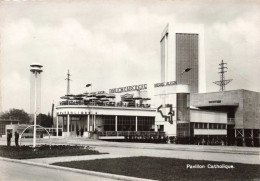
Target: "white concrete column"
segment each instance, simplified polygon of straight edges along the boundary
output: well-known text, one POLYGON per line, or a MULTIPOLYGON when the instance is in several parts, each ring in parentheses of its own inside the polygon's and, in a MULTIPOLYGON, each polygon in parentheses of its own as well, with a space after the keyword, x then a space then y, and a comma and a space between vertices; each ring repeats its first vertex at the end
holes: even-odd
POLYGON ((117 116, 115 116, 115 131, 117 131, 117 116))
POLYGON ((242 135, 243 133, 242 141, 243 141, 242 145, 245 146, 246 146, 245 139, 245 131, 246 130, 242 129, 242 135))
POLYGON ((90 129, 90 123, 89 125, 90 121, 90 113, 88 114, 87 123, 87 130, 89 133, 90 129))
POLYGON ((94 124, 93 131, 95 131, 96 127, 96 114, 94 114, 94 124))
POLYGON ((62 116, 62 133, 64 130, 64 116, 62 116))
POLYGON ((138 124, 137 126, 138 122, 138 117, 136 115, 136 119, 135 123, 136 121, 136 126, 135 131, 138 131, 138 124))
POLYGON ((58 137, 58 125, 59 127, 58 122, 58 118, 59 116, 57 114, 56 121, 56 137, 58 137))
POLYGON ((155 124, 154 127, 154 131, 157 132, 158 130, 158 125, 155 124))
POLYGON ((69 136, 69 132, 70 124, 70 117, 68 113, 67 118, 67 136, 69 136))

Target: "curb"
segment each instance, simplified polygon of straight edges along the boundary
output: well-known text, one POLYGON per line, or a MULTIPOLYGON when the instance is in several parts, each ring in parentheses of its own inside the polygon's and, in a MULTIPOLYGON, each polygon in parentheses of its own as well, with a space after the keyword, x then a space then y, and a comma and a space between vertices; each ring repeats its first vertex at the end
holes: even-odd
POLYGON ((46 164, 38 163, 27 161, 20 160, 14 159, 12 159, 0 157, 0 160, 5 161, 17 163, 21 163, 24 164, 37 166, 46 168, 50 168, 55 169, 67 171, 78 173, 85 174, 102 177, 107 178, 115 179, 119 180, 134 181, 154 181, 150 179, 148 179, 135 177, 119 175, 107 173, 97 172, 96 171, 84 170, 72 168, 67 167, 63 167, 54 165, 50 165, 46 164))

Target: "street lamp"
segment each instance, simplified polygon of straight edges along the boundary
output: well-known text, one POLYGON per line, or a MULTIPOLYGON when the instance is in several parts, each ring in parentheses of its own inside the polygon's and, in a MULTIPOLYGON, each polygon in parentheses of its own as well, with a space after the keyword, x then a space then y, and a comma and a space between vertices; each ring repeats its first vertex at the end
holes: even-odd
MULTIPOLYGON (((91 109, 92 117, 92 122, 94 125, 94 120, 93 107, 94 104, 92 90, 92 84, 86 84, 86 87, 90 87, 91 85, 91 92, 90 93, 92 94, 92 98, 93 104, 91 109)), ((89 127, 88 130, 89 132, 89 127)), ((92 129, 93 129, 93 128, 92 127, 92 129)))
POLYGON ((37 63, 34 63, 30 65, 31 69, 30 70, 35 76, 35 107, 34 111, 35 109, 34 116, 34 125, 33 140, 33 147, 36 147, 36 122, 37 106, 37 74, 40 74, 43 70, 40 68, 44 67, 42 65, 37 63))
POLYGON ((181 72, 181 75, 186 72, 188 72, 193 68, 186 68, 186 69, 182 71, 184 72, 181 72))
POLYGON ((188 72, 193 68, 187 68, 183 70, 180 74, 180 79, 182 79, 182 75, 187 72, 188 72))

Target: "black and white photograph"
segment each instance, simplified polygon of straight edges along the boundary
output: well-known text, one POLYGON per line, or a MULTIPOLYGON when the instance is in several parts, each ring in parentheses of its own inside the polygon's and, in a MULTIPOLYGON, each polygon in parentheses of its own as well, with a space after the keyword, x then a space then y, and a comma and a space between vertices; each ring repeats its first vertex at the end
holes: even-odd
POLYGON ((107 181, 114 180, 145 181, 160 180, 158 181, 260 180, 260 0, 93 0, 0 0, 0 181, 107 181))

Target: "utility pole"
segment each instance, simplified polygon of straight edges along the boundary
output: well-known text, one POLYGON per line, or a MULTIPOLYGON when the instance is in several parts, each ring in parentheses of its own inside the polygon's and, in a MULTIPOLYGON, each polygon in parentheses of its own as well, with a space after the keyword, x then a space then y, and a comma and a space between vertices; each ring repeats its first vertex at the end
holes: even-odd
POLYGON ((225 80, 225 74, 227 71, 226 72, 227 67, 224 65, 227 65, 227 63, 225 63, 224 64, 223 59, 219 65, 220 65, 220 72, 218 72, 220 75, 220 81, 218 81, 212 82, 215 84, 220 86, 220 90, 218 91, 224 91, 225 89, 225 85, 226 85, 232 81, 234 79, 231 79, 225 80))
POLYGON ((71 73, 70 75, 69 71, 68 69, 67 78, 64 80, 67 80, 67 95, 71 94, 70 93, 70 84, 71 78, 70 80, 71 73))

